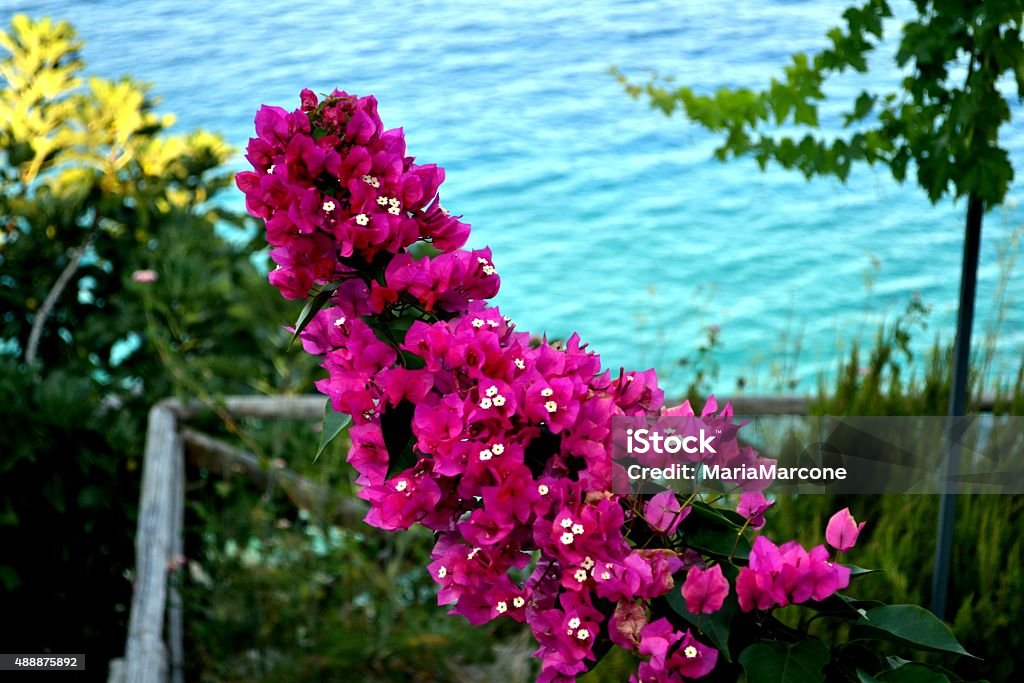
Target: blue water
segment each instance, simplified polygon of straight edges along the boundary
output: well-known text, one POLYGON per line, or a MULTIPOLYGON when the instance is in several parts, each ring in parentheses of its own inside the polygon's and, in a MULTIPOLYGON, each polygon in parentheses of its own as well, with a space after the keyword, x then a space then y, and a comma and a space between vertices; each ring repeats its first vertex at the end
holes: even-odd
MULTIPOLYGON (((157 0, 4 3, 3 9, 70 18, 86 41, 85 55, 90 73, 110 77, 126 74, 152 82, 165 110, 177 114, 180 130, 199 126, 221 132, 241 148, 251 133, 253 113, 262 102, 294 107, 301 87, 376 94, 386 125, 405 127, 410 149, 421 161, 445 165, 444 204, 474 224, 472 246, 491 245, 504 282, 497 302, 526 329, 561 336, 578 329, 611 367, 659 367, 671 388, 685 387, 691 370, 676 361, 693 357, 703 326, 720 325, 718 393, 732 393, 740 376, 768 391, 780 380, 799 379, 797 390, 812 390, 816 374, 830 368, 851 339, 872 333, 878 322, 899 312, 915 293, 934 308, 917 348, 930 344, 938 331, 951 338, 958 286, 964 205, 946 201, 934 208, 915 185, 900 187, 882 169, 856 168, 847 185, 774 170, 761 174, 752 160, 720 164, 710 157, 717 140, 681 119, 668 119, 626 96, 606 71, 613 64, 641 80, 653 69, 699 88, 765 85, 794 51, 818 49, 846 3, 807 1, 685 3, 621 0, 570 8, 563 2, 266 3, 231 1, 197 4, 157 0)), ((1022 222, 1017 182, 1006 207, 988 216, 983 241, 977 333, 991 323, 999 247, 1022 222)), ((1024 346, 1024 278, 1014 275, 1008 289, 1010 304, 1000 330, 1000 365, 1015 364, 1024 346)), ((826 91, 841 100, 897 82, 890 40, 868 77, 844 77, 826 91)), ((1017 122, 1003 134, 1017 167, 1024 168, 1024 123, 1017 122)), ((825 124, 836 122, 836 107, 824 111, 825 124)))

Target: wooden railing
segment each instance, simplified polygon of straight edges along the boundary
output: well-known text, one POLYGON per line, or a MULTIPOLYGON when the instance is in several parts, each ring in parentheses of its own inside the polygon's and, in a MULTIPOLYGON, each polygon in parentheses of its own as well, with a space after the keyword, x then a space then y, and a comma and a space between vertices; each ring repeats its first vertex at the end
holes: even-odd
MULTIPOLYGON (((168 399, 155 404, 149 412, 136 537, 135 583, 124 658, 110 662, 109 683, 184 683, 183 616, 180 596, 169 578, 182 559, 186 458, 216 474, 244 473, 260 485, 277 485, 299 507, 312 510, 341 525, 356 525, 366 510, 361 500, 338 496, 288 470, 266 466, 255 456, 213 437, 188 428, 188 421, 210 410, 207 406, 168 399)), ((232 418, 247 417, 319 421, 323 414, 324 396, 227 397, 217 406, 232 418)), ((741 396, 730 399, 737 415, 806 415, 808 399, 792 396, 741 396)), ((992 411, 993 398, 987 397, 978 406, 982 412, 992 411)))

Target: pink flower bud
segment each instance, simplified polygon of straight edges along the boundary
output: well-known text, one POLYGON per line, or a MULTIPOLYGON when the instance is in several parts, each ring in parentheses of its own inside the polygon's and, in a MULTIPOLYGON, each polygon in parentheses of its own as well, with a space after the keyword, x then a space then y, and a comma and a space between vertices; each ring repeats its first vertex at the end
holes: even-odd
POLYGON ((859 526, 847 507, 832 515, 826 529, 826 541, 833 547, 842 552, 849 550, 855 545, 861 529, 865 526, 865 522, 861 522, 859 526))

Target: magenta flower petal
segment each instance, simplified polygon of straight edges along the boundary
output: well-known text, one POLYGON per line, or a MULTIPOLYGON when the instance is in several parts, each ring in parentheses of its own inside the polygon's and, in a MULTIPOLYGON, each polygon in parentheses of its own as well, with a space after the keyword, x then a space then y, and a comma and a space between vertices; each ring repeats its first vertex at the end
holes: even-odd
POLYGON ((721 565, 716 565, 704 571, 698 567, 692 567, 688 572, 682 588, 682 594, 686 602, 687 608, 692 614, 710 614, 720 610, 729 591, 729 584, 722 572, 721 565))

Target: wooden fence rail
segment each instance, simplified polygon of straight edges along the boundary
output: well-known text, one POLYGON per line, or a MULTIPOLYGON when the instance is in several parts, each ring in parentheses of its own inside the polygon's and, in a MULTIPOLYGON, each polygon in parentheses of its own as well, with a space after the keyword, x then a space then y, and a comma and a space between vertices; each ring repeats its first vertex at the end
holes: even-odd
MULTIPOLYGON (((180 594, 169 579, 182 560, 186 454, 200 466, 220 475, 245 474, 261 485, 273 484, 281 488, 297 506, 315 511, 341 525, 354 525, 366 511, 361 501, 337 496, 285 468, 265 467, 256 456, 186 426, 188 421, 210 410, 202 404, 166 399, 155 404, 149 412, 143 467, 139 514, 135 538, 136 550, 135 581, 124 658, 111 661, 108 683, 184 683, 183 616, 180 594)), ((318 421, 322 417, 325 398, 319 396, 260 397, 225 397, 220 405, 232 417, 318 421)), ((744 396, 731 399, 736 415, 806 415, 808 399, 791 396, 744 396)), ((992 411, 993 398, 985 397, 978 406, 982 412, 992 411)))

